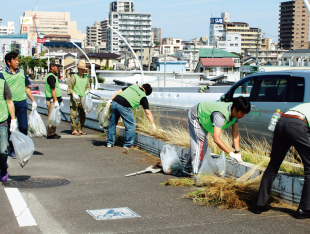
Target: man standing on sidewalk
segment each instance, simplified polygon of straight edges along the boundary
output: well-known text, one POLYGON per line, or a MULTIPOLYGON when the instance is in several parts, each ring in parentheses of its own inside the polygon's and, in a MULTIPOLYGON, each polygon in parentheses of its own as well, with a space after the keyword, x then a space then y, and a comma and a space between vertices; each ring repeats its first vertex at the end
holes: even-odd
POLYGON ((62 66, 57 58, 51 62, 50 66, 50 70, 46 77, 45 86, 45 90, 46 102, 48 109, 48 114, 47 127, 46 125, 47 131, 47 139, 60 139, 61 137, 62 136, 56 134, 56 126, 49 126, 49 119, 52 112, 53 108, 57 108, 62 101, 62 94, 59 83, 57 75, 59 71, 59 70, 62 66))
POLYGON ((14 104, 12 100, 12 94, 6 81, 2 79, 0 79, 0 179, 3 183, 4 182, 6 181, 8 177, 7 166, 7 161, 8 151, 7 147, 8 137, 8 126, 7 121, 9 114, 8 116, 9 113, 11 117, 10 130, 11 132, 15 131, 17 127, 17 122, 15 116, 15 111, 14 104))
MULTIPOLYGON (((14 52, 11 52, 5 55, 5 61, 7 66, 5 70, 0 74, 0 79, 4 79, 7 83, 11 91, 15 109, 15 115, 17 119, 19 131, 26 135, 27 135, 28 128, 27 109, 28 105, 26 100, 27 96, 31 99, 32 103, 32 110, 35 110, 37 106, 30 89, 28 86, 31 84, 28 77, 23 69, 19 69, 19 63, 18 54, 14 52)), ((11 157, 16 159, 16 156, 13 145, 10 140, 9 143, 11 150, 11 157)), ((8 120, 8 129, 10 129, 11 118, 9 115, 8 120)), ((8 133, 9 137, 11 134, 11 130, 8 133)))
POLYGON ((72 76, 68 85, 68 95, 71 95, 70 100, 70 115, 71 123, 72 135, 86 135, 86 133, 82 131, 85 121, 85 112, 82 106, 82 98, 87 94, 90 89, 90 86, 88 78, 85 74, 86 69, 86 64, 80 61, 77 67, 78 69, 78 74, 75 74, 72 76), (76 121, 77 113, 79 112, 78 122, 78 126, 76 128, 76 121))
POLYGON ((188 114, 188 118, 190 137, 190 148, 185 169, 186 172, 191 173, 198 174, 200 168, 208 146, 207 136, 208 132, 213 133, 214 142, 225 152, 232 158, 239 162, 242 162, 240 150, 240 140, 238 126, 238 119, 244 118, 245 114, 249 113, 251 108, 250 103, 245 97, 238 97, 232 103, 216 102, 202 102, 191 108, 188 114), (220 138, 221 134, 221 131, 227 128, 232 125, 232 134, 235 151, 234 153, 220 138))
POLYGON ((265 171, 261 181, 256 207, 253 213, 260 214, 263 212, 268 211, 269 207, 266 205, 271 193, 272 185, 278 173, 278 171, 290 147, 294 146, 301 158, 304 168, 305 177, 304 178, 304 183, 299 206, 296 212, 296 218, 301 219, 310 218, 310 103, 303 103, 289 110, 281 116, 275 128, 270 157, 270 161, 265 171))
POLYGON ((149 104, 146 96, 149 96, 152 92, 152 88, 149 84, 145 84, 140 87, 137 85, 132 85, 128 87, 118 90, 112 97, 108 102, 112 102, 111 107, 111 111, 110 124, 108 130, 108 134, 107 147, 112 147, 115 142, 116 126, 120 117, 121 117, 124 123, 126 132, 125 137, 124 148, 135 148, 133 144, 135 140, 135 130, 136 126, 135 121, 132 110, 133 109, 141 105, 144 109, 145 113, 147 117, 150 121, 155 131, 156 129, 152 113, 149 109, 149 104))

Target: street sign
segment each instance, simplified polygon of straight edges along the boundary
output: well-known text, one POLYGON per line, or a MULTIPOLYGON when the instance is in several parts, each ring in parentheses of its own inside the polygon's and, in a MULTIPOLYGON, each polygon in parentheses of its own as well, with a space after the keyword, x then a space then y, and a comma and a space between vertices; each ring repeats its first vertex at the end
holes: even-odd
POLYGON ((257 66, 242 66, 241 72, 246 73, 252 73, 250 74, 254 73, 258 73, 259 71, 259 67, 257 66))
POLYGON ((41 38, 37 37, 37 43, 46 43, 46 39, 45 38, 41 38))

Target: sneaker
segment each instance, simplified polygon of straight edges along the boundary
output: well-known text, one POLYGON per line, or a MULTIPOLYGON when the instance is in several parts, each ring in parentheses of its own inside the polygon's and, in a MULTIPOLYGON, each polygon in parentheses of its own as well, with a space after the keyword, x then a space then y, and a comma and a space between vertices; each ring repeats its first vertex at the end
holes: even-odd
POLYGON ((107 145, 107 148, 111 148, 113 146, 111 145, 107 145))
POLYGON ((133 145, 129 147, 125 146, 122 148, 129 149, 138 149, 140 147, 136 146, 133 145))
POLYGON ((18 158, 17 157, 15 152, 12 152, 11 154, 11 158, 14 159, 18 158))
POLYGON ((4 176, 0 176, 1 179, 0 180, 3 182, 7 181, 8 177, 8 173, 7 172, 4 176))
POLYGON ((60 135, 54 134, 55 135, 48 136, 45 138, 50 139, 59 139, 62 137, 60 135))

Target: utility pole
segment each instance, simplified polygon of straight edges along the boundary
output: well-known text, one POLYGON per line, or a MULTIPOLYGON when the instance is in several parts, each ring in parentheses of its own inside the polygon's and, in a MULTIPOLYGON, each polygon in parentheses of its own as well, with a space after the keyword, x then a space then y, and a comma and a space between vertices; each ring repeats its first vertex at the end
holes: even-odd
POLYGON ((196 46, 196 41, 197 43, 196 39, 198 38, 195 38, 194 47, 194 56, 193 63, 193 67, 192 71, 194 72, 195 66, 195 60, 196 46))
POLYGON ((143 31, 141 28, 141 64, 143 70, 143 31))
MULTIPOLYGON (((127 71, 127 53, 128 49, 126 46, 125 59, 125 64, 124 62, 125 67, 125 71, 127 71)), ((128 35, 126 35, 126 39, 128 42, 128 35)))
POLYGON ((164 51, 164 87, 166 87, 166 51, 164 51))
POLYGON ((215 35, 213 35, 213 47, 212 58, 214 58, 215 46, 215 35))
POLYGON ((149 51, 149 58, 148 67, 148 71, 150 71, 151 55, 151 51, 152 47, 150 44, 149 51))
POLYGON ((257 37, 256 52, 256 65, 258 65, 258 61, 259 47, 260 33, 259 34, 260 30, 258 27, 257 37))

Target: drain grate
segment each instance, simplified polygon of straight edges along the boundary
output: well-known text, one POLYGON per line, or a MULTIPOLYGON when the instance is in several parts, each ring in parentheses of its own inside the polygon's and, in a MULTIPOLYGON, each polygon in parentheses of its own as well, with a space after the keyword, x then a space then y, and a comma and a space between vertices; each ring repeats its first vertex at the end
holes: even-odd
POLYGON ((70 181, 68 180, 57 178, 27 178, 23 180, 19 179, 10 179, 7 181, 2 183, 3 185, 8 187, 25 188, 43 188, 61 186, 66 185, 70 183, 70 181))

